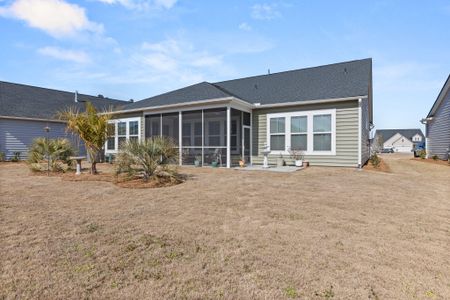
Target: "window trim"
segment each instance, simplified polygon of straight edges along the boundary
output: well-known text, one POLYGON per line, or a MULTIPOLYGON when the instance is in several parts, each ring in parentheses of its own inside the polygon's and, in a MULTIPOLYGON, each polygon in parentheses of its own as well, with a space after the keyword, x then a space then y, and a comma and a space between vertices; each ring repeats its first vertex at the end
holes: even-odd
POLYGON ((120 137, 126 137, 127 142, 128 141, 130 137, 138 137, 138 141, 142 140, 141 139, 141 118, 139 117, 131 117, 133 118, 128 118, 114 119, 107 122, 110 124, 114 124, 115 130, 114 134, 115 142, 115 149, 108 149, 107 144, 108 141, 106 141, 105 146, 105 152, 106 154, 117 153, 119 145, 118 141, 119 137, 118 132, 118 123, 122 122, 126 123, 126 135, 120 135, 120 137), (130 122, 135 122, 133 121, 137 121, 138 127, 138 134, 130 134, 130 122))
MULTIPOLYGON (((267 123, 266 136, 267 145, 271 150, 270 145, 270 119, 273 118, 285 117, 285 151, 274 150, 270 152, 270 154, 283 155, 289 155, 289 149, 291 145, 291 117, 307 116, 307 150, 303 152, 306 155, 323 155, 336 156, 336 109, 323 109, 321 110, 301 111, 278 113, 270 113, 266 115, 266 125, 267 123), (314 151, 313 146, 314 140, 313 121, 313 117, 316 115, 331 115, 331 151, 314 151)), ((293 133, 294 136, 297 133, 293 133)))

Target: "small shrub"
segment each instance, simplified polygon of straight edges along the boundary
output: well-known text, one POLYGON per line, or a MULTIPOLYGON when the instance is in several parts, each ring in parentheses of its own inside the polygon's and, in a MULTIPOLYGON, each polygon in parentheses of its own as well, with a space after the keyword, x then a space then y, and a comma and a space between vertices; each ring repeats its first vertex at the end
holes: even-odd
POLYGON ((378 153, 374 153, 374 155, 373 153, 369 160, 372 166, 376 168, 380 167, 381 161, 378 155, 376 154, 378 153))
POLYGON ((0 152, 0 162, 4 162, 6 160, 6 156, 4 152, 0 152))
POLYGON ((13 157, 11 158, 11 162, 18 162, 20 160, 21 152, 13 152, 13 157))
POLYGON ((69 156, 73 156, 75 152, 69 140, 63 138, 51 139, 42 138, 36 138, 33 142, 28 153, 28 162, 32 171, 47 171, 47 164, 40 164, 50 159, 50 170, 55 172, 64 171, 71 166, 72 162, 69 156))
POLYGON ((420 150, 418 153, 418 154, 421 159, 425 159, 426 157, 426 150, 420 150))
POLYGON ((440 158, 436 155, 433 155, 432 158, 435 162, 436 161, 440 158))

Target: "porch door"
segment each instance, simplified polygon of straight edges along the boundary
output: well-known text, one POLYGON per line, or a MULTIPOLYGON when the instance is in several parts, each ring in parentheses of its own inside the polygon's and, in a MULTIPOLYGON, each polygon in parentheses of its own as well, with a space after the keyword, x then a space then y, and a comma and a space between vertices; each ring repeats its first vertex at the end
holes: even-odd
POLYGON ((242 150, 243 159, 247 165, 250 164, 250 154, 251 156, 250 149, 250 142, 251 144, 250 137, 250 126, 248 126, 244 125, 243 127, 242 146, 243 149, 242 150))

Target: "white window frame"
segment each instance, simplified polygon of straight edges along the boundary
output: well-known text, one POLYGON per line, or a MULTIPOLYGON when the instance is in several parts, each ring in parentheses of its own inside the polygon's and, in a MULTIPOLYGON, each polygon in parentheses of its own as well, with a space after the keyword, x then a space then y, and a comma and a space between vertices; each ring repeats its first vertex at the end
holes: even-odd
MULTIPOLYGON (((133 137, 138 137, 138 141, 142 140, 141 139, 141 118, 139 117, 135 117, 131 118, 127 118, 115 119, 108 121, 109 124, 114 124, 115 132, 114 131, 115 145, 115 149, 112 150, 108 149, 107 145, 107 141, 106 140, 105 147, 105 153, 108 154, 113 154, 118 152, 118 145, 119 147, 118 138, 119 140, 118 131, 118 123, 122 122, 126 123, 126 134, 125 136, 127 141, 129 140, 130 136, 133 137), (136 135, 137 134, 130 135, 130 122, 134 122, 132 121, 137 121, 138 123, 138 134, 136 135)), ((121 137, 123 137, 122 134, 121 137)))
POLYGON ((307 150, 303 152, 306 155, 325 155, 336 156, 336 109, 322 109, 324 110, 301 111, 278 113, 273 113, 267 114, 266 118, 267 126, 267 145, 271 150, 270 141, 270 119, 273 118, 285 117, 285 151, 271 151, 270 154, 283 155, 289 155, 289 150, 291 146, 291 117, 303 116, 307 116, 307 150), (314 151, 313 148, 314 139, 313 124, 313 117, 316 115, 331 115, 331 151, 314 151))

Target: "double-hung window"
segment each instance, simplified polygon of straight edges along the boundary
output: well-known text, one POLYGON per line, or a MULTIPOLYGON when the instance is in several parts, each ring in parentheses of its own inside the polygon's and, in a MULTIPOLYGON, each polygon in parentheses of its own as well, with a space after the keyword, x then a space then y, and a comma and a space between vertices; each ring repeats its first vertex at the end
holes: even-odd
POLYGON ((305 111, 267 114, 267 121, 268 126, 267 131, 267 144, 272 154, 283 154, 288 155, 290 150, 300 150, 309 155, 335 155, 336 133, 335 127, 336 117, 336 109, 328 109, 327 110, 305 111))
POLYGON ((307 151, 308 147, 308 131, 307 133, 308 123, 307 116, 292 116, 291 119, 291 137, 290 135, 291 140, 290 147, 292 150, 296 150, 307 151))
POLYGON ((121 121, 117 123, 117 128, 118 128, 117 132, 118 140, 118 146, 120 150, 127 139, 127 123, 121 121))
POLYGON ((129 140, 132 141, 138 141, 139 135, 139 121, 131 121, 127 124, 129 124, 129 140))
POLYGON ((286 135, 285 128, 286 130, 285 121, 286 117, 277 117, 273 118, 270 118, 270 146, 271 150, 280 151, 285 151, 286 149, 286 140, 285 142, 286 135))
POLYGON ((331 114, 325 114, 321 115, 313 115, 313 135, 314 133, 313 142, 313 151, 331 151, 332 145, 332 128, 331 121, 332 123, 332 118, 331 114))

